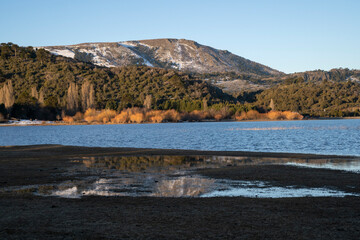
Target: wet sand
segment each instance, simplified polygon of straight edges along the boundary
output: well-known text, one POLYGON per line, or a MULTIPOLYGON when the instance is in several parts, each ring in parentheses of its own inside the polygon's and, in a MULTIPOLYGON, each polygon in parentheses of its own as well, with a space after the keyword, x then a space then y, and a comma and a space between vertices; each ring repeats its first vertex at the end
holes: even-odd
MULTIPOLYGON (((345 197, 341 198, 327 197, 316 198, 312 197, 298 198, 268 199, 235 197, 230 198, 166 198, 144 197, 84 197, 80 199, 68 199, 52 197, 41 197, 26 193, 0 194, 0 239, 360 239, 360 197, 345 197)), ((230 152, 120 148, 93 148, 52 145, 33 146, 0 147, 0 187, 62 182, 70 177, 61 174, 66 168, 74 164, 68 158, 90 156, 110 156, 180 155, 269 157, 278 158, 311 159, 354 159, 350 157, 276 153, 230 152)), ((291 166, 259 165, 236 166, 213 169, 201 169, 196 172, 205 176, 228 179, 269 181, 276 186, 284 186, 289 185, 311 187, 327 187, 349 192, 360 193, 360 175, 348 172, 322 169, 302 168, 291 166)))

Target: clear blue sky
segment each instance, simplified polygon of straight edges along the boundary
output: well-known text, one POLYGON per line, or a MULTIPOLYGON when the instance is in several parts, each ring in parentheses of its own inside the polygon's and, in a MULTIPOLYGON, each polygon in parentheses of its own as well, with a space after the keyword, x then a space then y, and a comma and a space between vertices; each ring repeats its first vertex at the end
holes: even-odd
POLYGON ((12 42, 22 46, 43 46, 72 44, 86 42, 109 42, 161 38, 183 38, 197 41, 201 44, 208 45, 218 49, 228 50, 233 53, 287 73, 318 69, 328 70, 332 68, 345 67, 352 69, 360 69, 360 0, 354 0, 249 0, 245 1, 239 0, 182 0, 178 1, 166 0, 135 0, 131 1, 99 0, 0 0, 1 11, 0 18, 0 42, 12 42))

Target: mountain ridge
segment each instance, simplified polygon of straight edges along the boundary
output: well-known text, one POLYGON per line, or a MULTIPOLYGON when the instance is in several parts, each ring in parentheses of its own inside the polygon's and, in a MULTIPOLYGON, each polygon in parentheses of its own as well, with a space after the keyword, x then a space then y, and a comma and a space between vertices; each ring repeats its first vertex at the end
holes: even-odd
POLYGON ((279 71, 234 54, 226 50, 221 50, 200 44, 192 40, 169 38, 163 38, 159 39, 135 40, 129 41, 88 43, 83 43, 71 45, 45 46, 36 48, 43 48, 54 54, 73 58, 77 58, 79 54, 86 54, 92 63, 99 66, 111 67, 135 65, 146 65, 152 67, 162 67, 160 68, 179 70, 185 72, 201 73, 216 72, 231 72, 253 74, 263 76, 276 76, 284 74, 279 71))

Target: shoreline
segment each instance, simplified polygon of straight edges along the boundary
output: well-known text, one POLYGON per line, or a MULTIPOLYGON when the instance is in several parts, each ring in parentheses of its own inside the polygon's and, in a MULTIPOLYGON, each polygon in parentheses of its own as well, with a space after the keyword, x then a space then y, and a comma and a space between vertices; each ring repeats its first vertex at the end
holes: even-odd
POLYGON ((289 120, 288 119, 278 120, 265 119, 245 120, 238 120, 228 119, 219 121, 210 119, 209 120, 191 121, 168 122, 156 123, 151 122, 135 123, 110 123, 112 122, 104 123, 95 122, 89 123, 84 121, 82 122, 74 122, 70 123, 59 121, 27 120, 25 120, 30 122, 28 123, 12 123, 4 122, 0 123, 0 127, 4 127, 25 126, 70 126, 75 125, 73 126, 80 125, 118 125, 141 124, 146 124, 181 123, 205 123, 212 122, 210 123, 221 122, 261 122, 292 121, 296 121, 327 120, 347 120, 360 119, 360 115, 359 117, 327 117, 309 118, 289 120), (33 122, 42 122, 40 123, 31 123, 33 122), (50 121, 52 123, 46 123, 50 121))
POLYGON ((104 155, 112 156, 116 155, 129 156, 142 156, 146 155, 151 156, 159 155, 176 156, 223 156, 246 157, 292 158, 302 158, 321 159, 325 158, 334 159, 360 159, 360 156, 340 155, 326 155, 322 154, 300 153, 269 152, 236 151, 224 151, 202 150, 178 149, 168 149, 146 148, 113 147, 95 147, 77 146, 54 144, 39 144, 37 145, 22 145, 0 146, 0 159, 5 158, 30 158, 34 155, 41 153, 52 153, 52 157, 70 157, 75 155, 78 156, 91 156, 104 155), (24 156, 24 152, 28 152, 28 156, 24 156))
MULTIPOLYGON (((119 196, 115 197, 97 196, 87 196, 80 198, 66 198, 38 196, 26 191, 6 193, 0 191, 0 215, 5 217, 0 218, 0 239, 170 239, 288 239, 296 236, 300 239, 357 239, 360 233, 360 197, 353 196, 337 197, 254 198, 244 197, 218 197, 206 198, 184 197, 135 197, 119 196)), ((175 156, 242 156, 252 158, 290 158, 319 161, 328 160, 356 160, 360 161, 359 157, 307 154, 246 152, 232 151, 208 151, 165 149, 117 148, 85 147, 54 145, 27 145, 25 146, 0 146, 0 187, 43 185, 77 181, 90 176, 87 171, 78 172, 74 175, 67 174, 74 166, 82 165, 82 157, 131 156, 156 156, 160 155, 175 156)), ((230 179, 242 181, 264 181, 276 186, 293 186, 311 188, 325 188, 360 194, 360 174, 338 170, 305 168, 286 165, 258 164, 227 166, 219 168, 199 168, 192 173, 216 179, 230 179)), ((96 175, 103 178, 107 176, 96 175)))

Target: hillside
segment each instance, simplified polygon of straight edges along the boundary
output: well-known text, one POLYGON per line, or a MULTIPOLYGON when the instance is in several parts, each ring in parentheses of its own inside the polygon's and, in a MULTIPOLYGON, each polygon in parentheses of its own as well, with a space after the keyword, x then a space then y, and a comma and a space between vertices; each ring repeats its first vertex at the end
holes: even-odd
POLYGON ((202 110, 208 107, 218 110, 224 109, 225 116, 241 111, 256 109, 262 112, 269 111, 270 101, 274 102, 274 109, 284 111, 289 110, 312 116, 360 116, 360 95, 359 70, 339 69, 334 69, 328 72, 319 70, 315 71, 254 79, 252 74, 241 74, 233 72, 221 73, 184 73, 179 71, 147 66, 107 67, 101 67, 88 62, 52 54, 44 49, 35 50, 31 47, 20 47, 12 43, 0 45, 0 114, 18 118, 59 119, 66 114, 72 115, 79 111, 83 112, 88 108, 120 110, 131 107, 144 107, 148 109, 161 110, 174 109, 181 112, 189 112, 195 110, 202 110), (231 92, 232 96, 223 92, 219 87, 223 88, 227 92, 231 92))
POLYGON ((269 110, 271 100, 273 103, 273 110, 288 110, 298 112, 301 114, 311 116, 328 116, 332 117, 351 116, 360 116, 360 83, 348 81, 346 82, 338 82, 325 80, 323 81, 315 81, 306 82, 303 78, 298 78, 292 82, 289 81, 285 83, 264 91, 256 96, 257 100, 254 104, 260 108, 269 110))
POLYGON ((180 70, 184 72, 199 73, 220 72, 232 72, 250 74, 262 76, 272 76, 281 75, 282 73, 263 65, 233 54, 228 51, 215 49, 211 47, 202 45, 194 41, 182 39, 156 39, 152 40, 128 41, 121 42, 103 43, 86 43, 74 45, 60 46, 51 46, 41 47, 55 54, 75 58, 79 60, 93 63, 99 66, 113 67, 135 65, 143 65, 168 69, 180 70))
POLYGON ((354 69, 351 70, 346 68, 339 68, 335 69, 332 69, 328 71, 320 70, 293 73, 280 76, 268 77, 262 78, 263 81, 273 82, 280 83, 286 81, 291 81, 291 79, 296 79, 300 78, 304 80, 306 82, 320 82, 324 80, 336 82, 346 82, 344 81, 360 82, 360 70, 354 69))
POLYGON ((64 110, 69 114, 91 107, 101 109, 108 108, 118 110, 128 107, 142 107, 146 99, 150 99, 153 108, 161 108, 166 105, 170 105, 179 110, 190 110, 197 108, 205 99, 210 104, 225 101, 233 101, 232 97, 224 93, 219 89, 205 82, 196 79, 186 74, 172 70, 142 66, 135 66, 112 68, 99 67, 91 64, 51 54, 43 49, 35 50, 30 47, 25 48, 12 44, 2 44, 0 48, 0 107, 3 102, 6 108, 13 106, 11 112, 13 117, 42 118, 46 115, 52 120, 64 110))
POLYGON ((331 69, 330 71, 318 70, 294 73, 290 74, 285 74, 277 76, 267 77, 263 77, 240 74, 231 73, 213 74, 202 74, 203 79, 209 79, 211 83, 221 88, 225 92, 236 96, 240 94, 248 93, 252 93, 268 89, 275 87, 279 84, 286 83, 291 83, 300 79, 305 82, 318 83, 324 81, 336 82, 338 83, 350 81, 353 82, 360 82, 360 70, 355 69, 351 70, 346 68, 339 68, 337 69, 331 69))

